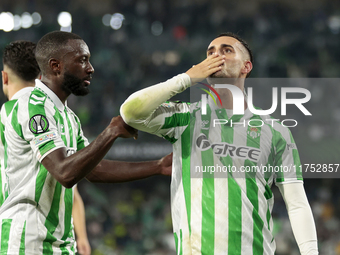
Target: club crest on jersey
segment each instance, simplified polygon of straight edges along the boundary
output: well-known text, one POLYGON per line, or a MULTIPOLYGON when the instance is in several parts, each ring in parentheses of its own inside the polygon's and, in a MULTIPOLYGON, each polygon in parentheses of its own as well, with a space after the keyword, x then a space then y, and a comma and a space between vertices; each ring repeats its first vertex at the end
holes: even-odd
POLYGON ((43 133, 48 130, 49 126, 49 123, 47 119, 44 115, 38 114, 36 115, 34 115, 29 121, 29 128, 31 132, 35 134, 39 134, 43 133))
POLYGON ((251 127, 250 130, 247 131, 248 135, 249 135, 254 139, 260 136, 260 132, 259 132, 258 128, 254 127, 251 127))

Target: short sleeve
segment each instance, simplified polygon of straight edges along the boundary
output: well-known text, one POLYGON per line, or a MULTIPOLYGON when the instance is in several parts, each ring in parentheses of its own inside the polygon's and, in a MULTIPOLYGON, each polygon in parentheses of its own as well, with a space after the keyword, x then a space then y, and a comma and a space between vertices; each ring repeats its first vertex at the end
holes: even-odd
POLYGON ((20 136, 30 144, 34 155, 40 162, 51 152, 59 148, 66 147, 61 137, 61 130, 59 121, 61 118, 59 111, 52 102, 42 93, 38 94, 32 93, 28 99, 28 103, 24 106, 19 102, 18 107, 13 108, 12 117, 12 125, 18 134, 20 136), (22 105, 23 110, 18 108, 22 105))

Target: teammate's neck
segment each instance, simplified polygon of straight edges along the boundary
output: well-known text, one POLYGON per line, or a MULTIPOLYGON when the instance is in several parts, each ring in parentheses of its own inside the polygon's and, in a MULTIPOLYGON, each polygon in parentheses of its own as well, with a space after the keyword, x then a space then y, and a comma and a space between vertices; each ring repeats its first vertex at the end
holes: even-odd
MULTIPOLYGON (((220 101, 217 101, 218 107, 232 110, 233 108, 233 96, 230 90, 225 88, 218 88, 220 89, 216 89, 216 91, 220 97, 222 102, 222 107, 219 102, 220 101)), ((232 85, 234 85, 240 89, 242 91, 244 91, 244 82, 239 82, 235 84, 232 85)), ((244 104, 244 110, 247 109, 247 103, 245 99, 244 104)))
POLYGON ((7 88, 7 94, 8 100, 11 100, 14 94, 15 94, 22 89, 26 87, 34 87, 35 85, 35 81, 27 81, 23 80, 17 76, 12 75, 11 77, 9 74, 8 79, 8 83, 6 84, 7 88))
POLYGON ((11 85, 8 89, 8 100, 11 100, 14 95, 19 91, 24 88, 29 87, 34 87, 35 85, 35 83, 33 82, 24 82, 26 83, 18 84, 11 84, 11 85))

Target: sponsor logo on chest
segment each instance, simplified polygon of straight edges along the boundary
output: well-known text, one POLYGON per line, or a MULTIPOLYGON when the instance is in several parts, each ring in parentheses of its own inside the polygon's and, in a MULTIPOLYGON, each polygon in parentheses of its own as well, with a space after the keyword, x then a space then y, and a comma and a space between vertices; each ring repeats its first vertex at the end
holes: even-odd
POLYGON ((228 155, 233 158, 248 159, 252 161, 258 162, 260 158, 261 152, 261 150, 253 147, 245 146, 239 146, 234 144, 230 144, 225 142, 220 142, 212 143, 207 139, 206 135, 201 133, 197 138, 196 141, 196 145, 199 151, 205 151, 209 149, 213 150, 214 154, 220 157, 227 157, 228 155))

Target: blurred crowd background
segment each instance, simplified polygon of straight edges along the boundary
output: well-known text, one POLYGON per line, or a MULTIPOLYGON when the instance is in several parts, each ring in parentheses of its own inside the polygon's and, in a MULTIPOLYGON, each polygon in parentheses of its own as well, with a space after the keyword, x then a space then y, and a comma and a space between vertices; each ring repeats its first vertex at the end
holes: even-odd
MULTIPOLYGON (((251 78, 308 78, 314 85, 304 85, 312 92, 312 98, 308 105, 313 117, 298 117, 299 125, 291 130, 299 149, 302 163, 340 163, 340 111, 338 78, 340 74, 340 1, 328 0, 249 0, 245 1, 229 0, 76 0, 69 1, 34 0, 0 0, 0 49, 10 42, 16 40, 30 40, 36 42, 46 33, 55 30, 71 31, 83 37, 92 52, 91 62, 95 69, 90 94, 84 98, 71 96, 67 103, 81 119, 85 135, 92 140, 107 126, 112 117, 119 114, 119 107, 130 94, 142 88, 163 81, 187 70, 204 59, 207 46, 218 33, 229 31, 239 34, 250 44, 255 56, 254 67, 251 78)), ((175 254, 170 212, 170 178, 160 176, 130 183, 98 185, 83 181, 77 185, 85 203, 88 235, 95 255, 109 255, 114 254, 133 255, 137 254, 160 255, 175 254)), ((314 215, 317 228, 320 254, 340 254, 340 191, 338 183, 340 174, 336 174, 331 178, 306 178, 304 184, 314 215)), ((138 140, 117 140, 107 158, 132 161, 157 159, 172 151, 171 145, 160 138, 141 133, 138 140)), ((291 229, 283 200, 274 184, 275 205, 273 211, 278 255, 299 254, 291 229)), ((0 103, 6 102, 1 94, 0 103)), ((178 98, 182 100, 185 95, 178 98)))

